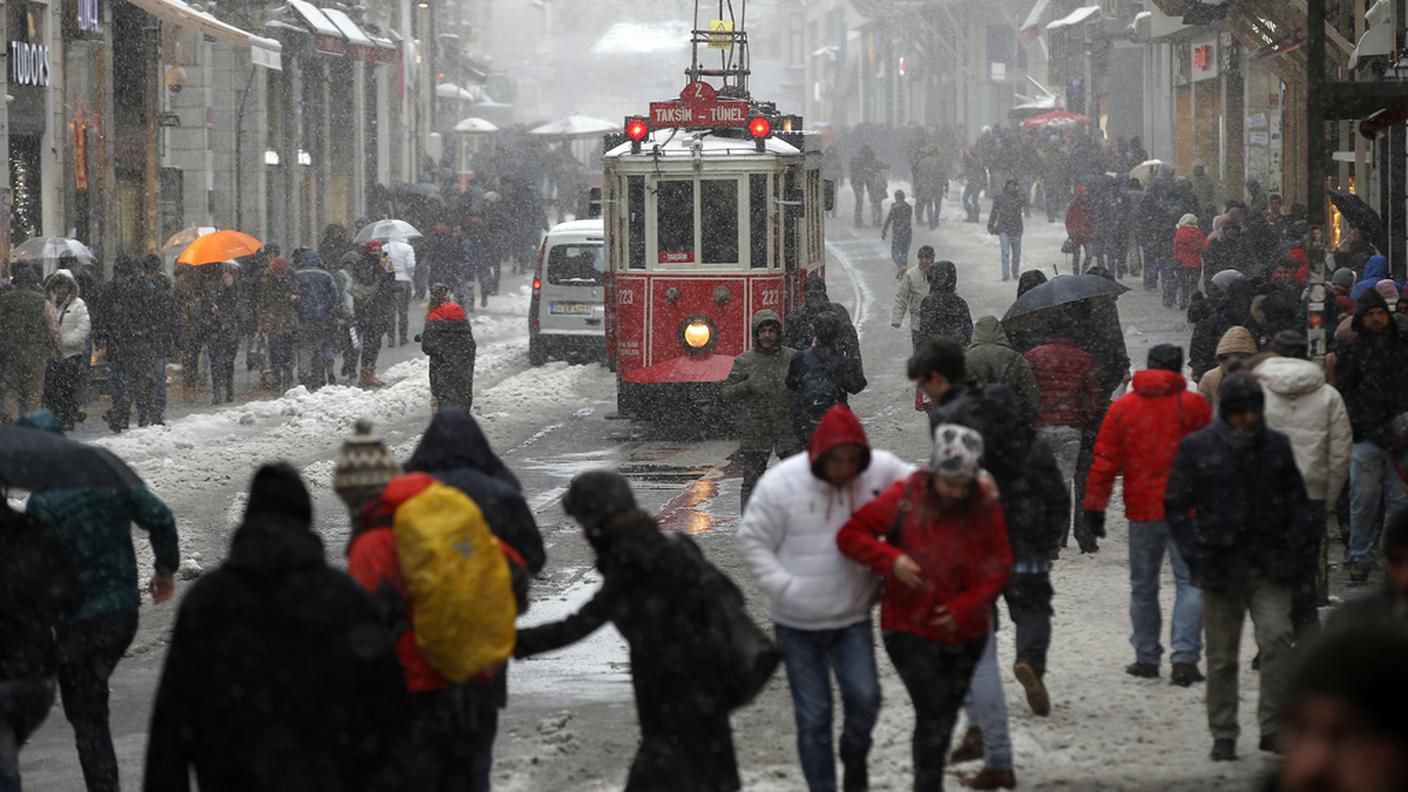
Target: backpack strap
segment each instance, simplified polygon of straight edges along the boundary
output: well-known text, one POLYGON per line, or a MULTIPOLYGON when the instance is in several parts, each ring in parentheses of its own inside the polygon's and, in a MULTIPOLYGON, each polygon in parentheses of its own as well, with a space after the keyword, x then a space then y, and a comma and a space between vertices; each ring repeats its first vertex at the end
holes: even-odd
POLYGON ((903 494, 896 518, 887 537, 887 543, 896 548, 901 547, 901 537, 902 528, 912 508, 911 491, 911 484, 907 481, 904 487, 903 494))

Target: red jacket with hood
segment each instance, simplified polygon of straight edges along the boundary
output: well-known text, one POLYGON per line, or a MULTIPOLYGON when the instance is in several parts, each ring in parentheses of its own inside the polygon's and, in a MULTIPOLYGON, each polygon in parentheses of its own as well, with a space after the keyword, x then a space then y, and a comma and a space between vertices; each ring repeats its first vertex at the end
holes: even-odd
POLYGON ((983 638, 990 630, 990 608, 1008 582, 1013 561, 1000 502, 983 497, 975 486, 968 500, 957 506, 943 506, 932 493, 929 472, 920 470, 859 510, 843 527, 835 540, 842 553, 883 575, 890 576, 897 558, 906 553, 921 567, 924 585, 915 589, 887 576, 882 593, 881 629, 913 633, 942 644, 961 645, 983 638), (936 608, 946 607, 954 616, 955 628, 948 633, 932 624, 936 608), (900 526, 898 547, 888 542, 907 501, 909 505, 900 526))
POLYGON ((1084 500, 1085 510, 1105 511, 1111 496, 1115 477, 1123 472, 1125 512, 1130 521, 1160 521, 1165 519, 1164 498, 1167 483, 1178 448, 1184 437, 1211 424, 1212 408, 1204 397, 1187 389, 1185 378, 1180 373, 1146 368, 1133 374, 1132 390, 1111 405, 1099 430, 1084 500))

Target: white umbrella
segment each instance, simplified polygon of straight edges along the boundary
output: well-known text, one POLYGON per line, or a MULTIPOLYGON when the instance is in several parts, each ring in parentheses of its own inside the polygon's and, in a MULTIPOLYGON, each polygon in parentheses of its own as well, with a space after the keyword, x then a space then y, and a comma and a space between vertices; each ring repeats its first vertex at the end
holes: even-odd
POLYGON ((64 255, 73 255, 81 262, 92 265, 96 260, 90 250, 82 243, 77 240, 59 237, 32 237, 16 247, 12 253, 12 259, 16 261, 41 261, 45 274, 50 274, 57 266, 58 259, 64 255))
POLYGON ((1142 185, 1148 185, 1155 169, 1162 169, 1166 167, 1163 161, 1156 159, 1149 159, 1131 168, 1129 175, 1130 178, 1138 179, 1142 185))
POLYGON ((468 117, 461 120, 454 128, 454 132, 465 133, 489 133, 496 132, 500 129, 489 121, 482 118, 474 117, 468 117))
POLYGON ((578 115, 570 115, 562 119, 540 126, 530 131, 529 134, 541 136, 572 137, 581 137, 599 135, 618 130, 621 124, 588 116, 578 115))
POLYGON ((189 227, 175 233, 166 240, 161 249, 162 256, 173 258, 177 256, 192 242, 198 238, 214 232, 219 229, 213 227, 198 226, 189 227))
POLYGON ((401 220, 392 219, 390 220, 381 220, 370 223, 361 229, 355 237, 354 242, 359 245, 372 241, 402 241, 423 236, 420 232, 408 223, 401 220))

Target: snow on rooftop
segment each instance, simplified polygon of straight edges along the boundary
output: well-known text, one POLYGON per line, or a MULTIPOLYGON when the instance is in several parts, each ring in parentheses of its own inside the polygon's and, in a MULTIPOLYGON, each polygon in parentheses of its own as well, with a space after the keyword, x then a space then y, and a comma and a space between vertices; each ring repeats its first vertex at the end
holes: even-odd
MULTIPOLYGON (((662 130, 652 134, 642 145, 642 154, 650 154, 653 150, 666 157, 683 157, 692 155, 692 142, 697 136, 693 133, 679 132, 671 136, 670 131, 662 130)), ((703 135, 701 153, 705 156, 753 154, 758 153, 752 139, 726 138, 709 135, 703 135)), ((776 137, 765 139, 765 153, 776 155, 795 155, 800 153, 797 148, 776 137)), ((631 153, 631 144, 626 142, 605 153, 605 157, 620 157, 631 153)))
POLYGON ((591 49, 591 55, 653 54, 680 51, 688 46, 690 25, 682 21, 669 23, 619 22, 611 26, 597 41, 591 49))
POLYGON ((1080 24, 1099 12, 1101 8, 1097 5, 1092 5, 1079 8, 1062 18, 1049 23, 1046 28, 1049 31, 1080 24))

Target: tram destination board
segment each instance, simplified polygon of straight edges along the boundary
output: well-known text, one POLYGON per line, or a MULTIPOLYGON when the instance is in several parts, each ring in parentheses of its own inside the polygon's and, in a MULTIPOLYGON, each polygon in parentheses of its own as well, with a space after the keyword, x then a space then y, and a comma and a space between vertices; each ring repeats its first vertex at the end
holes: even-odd
POLYGON ((750 106, 747 101, 719 99, 713 87, 705 82, 693 82, 685 86, 678 100, 651 102, 649 124, 652 129, 679 127, 747 127, 750 119, 750 106))

